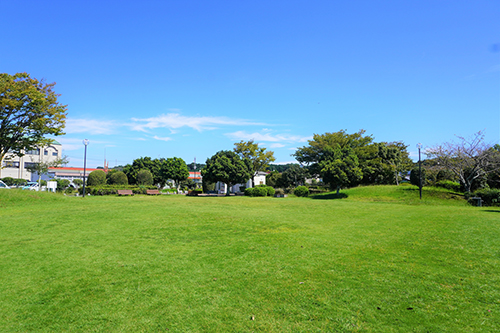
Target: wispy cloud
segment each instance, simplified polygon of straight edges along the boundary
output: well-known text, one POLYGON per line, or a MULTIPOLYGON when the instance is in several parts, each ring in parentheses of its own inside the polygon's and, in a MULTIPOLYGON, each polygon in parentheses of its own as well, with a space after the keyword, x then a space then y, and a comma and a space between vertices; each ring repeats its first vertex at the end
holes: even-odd
MULTIPOLYGON (((62 144, 64 150, 67 151, 78 150, 82 150, 84 149, 83 140, 83 136, 82 139, 62 137, 60 138, 56 138, 56 140, 62 144)), ((92 146, 98 144, 105 144, 106 147, 114 147, 115 145, 102 141, 90 140, 89 142, 90 146, 92 146)))
POLYGON ((262 133, 256 132, 252 133, 248 133, 245 131, 237 131, 232 133, 228 133, 225 135, 235 140, 246 140, 244 141, 253 140, 259 142, 287 142, 291 143, 306 142, 312 139, 312 136, 302 136, 286 134, 273 134, 266 131, 266 133, 262 133))
POLYGON ((280 148, 285 147, 285 145, 280 143, 272 143, 274 144, 270 144, 269 147, 272 148, 280 148))
POLYGON ((178 113, 170 113, 154 117, 146 118, 132 118, 133 123, 130 125, 133 130, 146 132, 148 130, 159 128, 177 129, 183 127, 189 127, 198 131, 217 129, 218 126, 225 126, 234 125, 238 126, 257 125, 261 126, 265 124, 243 119, 234 119, 226 117, 216 117, 194 116, 184 116, 178 113))
POLYGON ((155 135, 153 138, 157 140, 164 141, 168 141, 173 140, 169 137, 159 137, 155 135))
POLYGON ((114 121, 105 121, 93 119, 78 119, 70 118, 66 120, 66 133, 70 134, 81 133, 86 133, 94 135, 103 134, 109 135, 110 134, 114 134, 117 127, 121 126, 114 121))

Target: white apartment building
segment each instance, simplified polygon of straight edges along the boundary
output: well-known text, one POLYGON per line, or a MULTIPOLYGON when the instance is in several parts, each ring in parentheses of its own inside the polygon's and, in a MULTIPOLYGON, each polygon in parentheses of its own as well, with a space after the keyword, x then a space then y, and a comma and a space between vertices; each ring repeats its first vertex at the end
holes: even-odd
POLYGON ((0 172, 0 178, 10 177, 14 178, 25 179, 29 181, 37 181, 38 177, 37 173, 32 173, 26 169, 30 164, 51 161, 62 158, 62 145, 55 140, 51 145, 24 152, 24 156, 20 157, 7 154, 2 163, 2 168, 0 172))

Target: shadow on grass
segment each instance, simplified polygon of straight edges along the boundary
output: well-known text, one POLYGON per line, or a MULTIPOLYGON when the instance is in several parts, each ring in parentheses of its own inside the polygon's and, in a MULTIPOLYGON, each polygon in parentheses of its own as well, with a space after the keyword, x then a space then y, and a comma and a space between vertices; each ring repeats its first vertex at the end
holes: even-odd
POLYGON ((484 212, 499 213, 500 213, 500 210, 494 210, 488 209, 490 210, 484 210, 484 212))
POLYGON ((318 194, 310 197, 313 199, 327 200, 336 199, 344 199, 348 197, 348 195, 344 193, 330 193, 326 194, 318 194))

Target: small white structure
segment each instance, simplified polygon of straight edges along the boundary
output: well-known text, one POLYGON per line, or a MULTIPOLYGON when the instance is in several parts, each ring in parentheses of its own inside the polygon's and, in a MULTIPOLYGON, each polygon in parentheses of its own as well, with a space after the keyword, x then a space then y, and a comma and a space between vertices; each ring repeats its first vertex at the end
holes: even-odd
MULTIPOLYGON (((266 185, 266 177, 267 173, 265 172, 259 171, 253 178, 253 183, 255 186, 262 185, 266 185)), ((246 184, 238 184, 234 185, 229 189, 231 194, 232 193, 238 193, 242 192, 240 188, 240 187, 244 186, 246 188, 252 188, 252 179, 249 179, 246 184)), ((227 193, 226 184, 217 181, 215 189, 219 194, 223 194, 227 193)))
POLYGON ((56 192, 57 186, 57 181, 47 181, 47 191, 54 192, 56 192))

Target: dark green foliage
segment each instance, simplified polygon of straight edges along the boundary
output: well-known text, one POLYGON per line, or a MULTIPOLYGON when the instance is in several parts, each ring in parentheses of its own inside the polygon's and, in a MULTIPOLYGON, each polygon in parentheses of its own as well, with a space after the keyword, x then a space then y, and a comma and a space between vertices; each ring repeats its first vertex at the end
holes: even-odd
MULTIPOLYGON (((499 206, 500 204, 500 190, 498 189, 482 189, 478 190, 473 193, 473 197, 479 197, 483 200, 483 205, 488 206, 499 206)), ((471 202, 471 200, 469 197, 469 202, 471 202)))
POLYGON ((215 183, 209 182, 205 179, 203 177, 202 182, 202 188, 204 193, 212 192, 215 191, 215 183))
POLYGON ((443 169, 439 170, 436 177, 436 181, 441 181, 445 180, 452 181, 456 181, 457 179, 456 175, 451 171, 447 169, 443 169))
POLYGON ((264 197, 268 195, 268 192, 266 187, 257 187, 253 188, 253 196, 258 197, 264 197))
MULTIPOLYGON (((66 179, 55 179, 56 183, 57 181, 57 186, 56 190, 57 192, 61 192, 67 189, 70 184, 70 181, 66 179)), ((90 179, 90 174, 89 177, 90 179)))
POLYGON ((95 170, 90 173, 87 179, 87 185, 89 186, 93 186, 104 185, 106 182, 106 175, 104 171, 102 170, 95 170))
POLYGON ((266 177, 266 184, 273 187, 276 187, 276 184, 279 178, 281 178, 281 174, 277 171, 272 171, 272 172, 267 174, 266 177))
POLYGON ((275 192, 275 189, 274 188, 270 186, 266 186, 267 194, 269 196, 274 196, 275 192))
POLYGON ((130 184, 139 184, 137 179, 139 171, 146 169, 150 171, 152 175, 153 179, 153 184, 157 184, 161 187, 165 186, 166 180, 162 175, 161 172, 162 165, 165 161, 165 159, 151 159, 151 157, 141 157, 133 161, 132 165, 129 164, 123 167, 123 171, 127 176, 128 180, 130 184))
POLYGON ((12 186, 14 183, 14 178, 10 177, 5 177, 1 179, 7 186, 12 186))
MULTIPOLYGON (((161 163, 160 173, 161 179, 165 181, 168 179, 172 179, 176 182, 176 186, 179 188, 181 182, 188 180, 189 174, 188 168, 185 162, 182 158, 172 157, 174 158, 168 158, 161 163)), ((194 184, 190 184, 191 186, 194 184)))
POLYGON ((245 188, 244 192, 245 196, 253 196, 254 194, 254 189, 256 188, 245 188))
POLYGON ((153 176, 150 170, 146 169, 142 169, 144 170, 140 170, 137 174, 136 180, 136 184, 141 185, 153 185, 153 176))
POLYGON ((295 187, 304 184, 305 179, 308 175, 308 170, 296 164, 294 164, 284 172, 281 174, 281 179, 276 182, 276 186, 283 187, 295 187))
MULTIPOLYGON (((226 184, 228 188, 238 183, 245 184, 252 175, 248 165, 233 151, 220 151, 206 160, 206 166, 201 171, 204 181, 213 182, 211 183, 221 182, 226 184)), ((226 194, 229 195, 229 190, 226 194)))
POLYGON ((436 182, 435 186, 448 189, 452 191, 459 192, 461 191, 461 185, 460 183, 449 180, 441 180, 437 182, 436 182))
POLYGON ((305 186, 297 186, 299 187, 295 188, 294 192, 293 192, 295 196, 302 197, 307 197, 309 194, 309 189, 305 186))
POLYGON ((23 179, 19 179, 10 177, 1 178, 3 179, 1 180, 8 186, 18 186, 25 185, 27 182, 27 180, 23 179))
POLYGON ((358 158, 352 149, 348 147, 342 149, 338 144, 333 151, 328 146, 325 150, 325 154, 329 155, 329 158, 320 162, 321 169, 320 172, 323 178, 323 182, 329 183, 332 189, 337 189, 337 193, 343 187, 354 186, 361 180, 363 173, 359 165, 358 158))
POLYGON ((77 186, 78 186, 78 187, 83 185, 83 180, 81 179, 73 179, 73 183, 77 186))
POLYGON ((109 178, 108 183, 112 185, 128 185, 128 179, 126 175, 123 171, 116 171, 111 174, 109 178))
MULTIPOLYGON (((153 185, 138 185, 140 186, 134 185, 101 185, 99 186, 86 186, 86 193, 94 196, 111 195, 117 194, 117 190, 132 190, 134 194, 147 194, 147 189, 157 189, 157 187, 153 185)), ((81 196, 83 192, 82 187, 78 188, 78 192, 81 196)))
POLYGON ((269 171, 275 171, 279 173, 281 173, 285 171, 294 165, 299 165, 295 163, 290 163, 288 164, 269 164, 268 168, 266 169, 269 171))
MULTIPOLYGON (((420 182, 419 172, 419 168, 417 167, 416 167, 412 169, 410 175, 410 183, 414 185, 419 186, 420 182)), ((421 169, 422 173, 422 186, 425 186, 426 184, 426 172, 425 168, 422 167, 421 169)))

